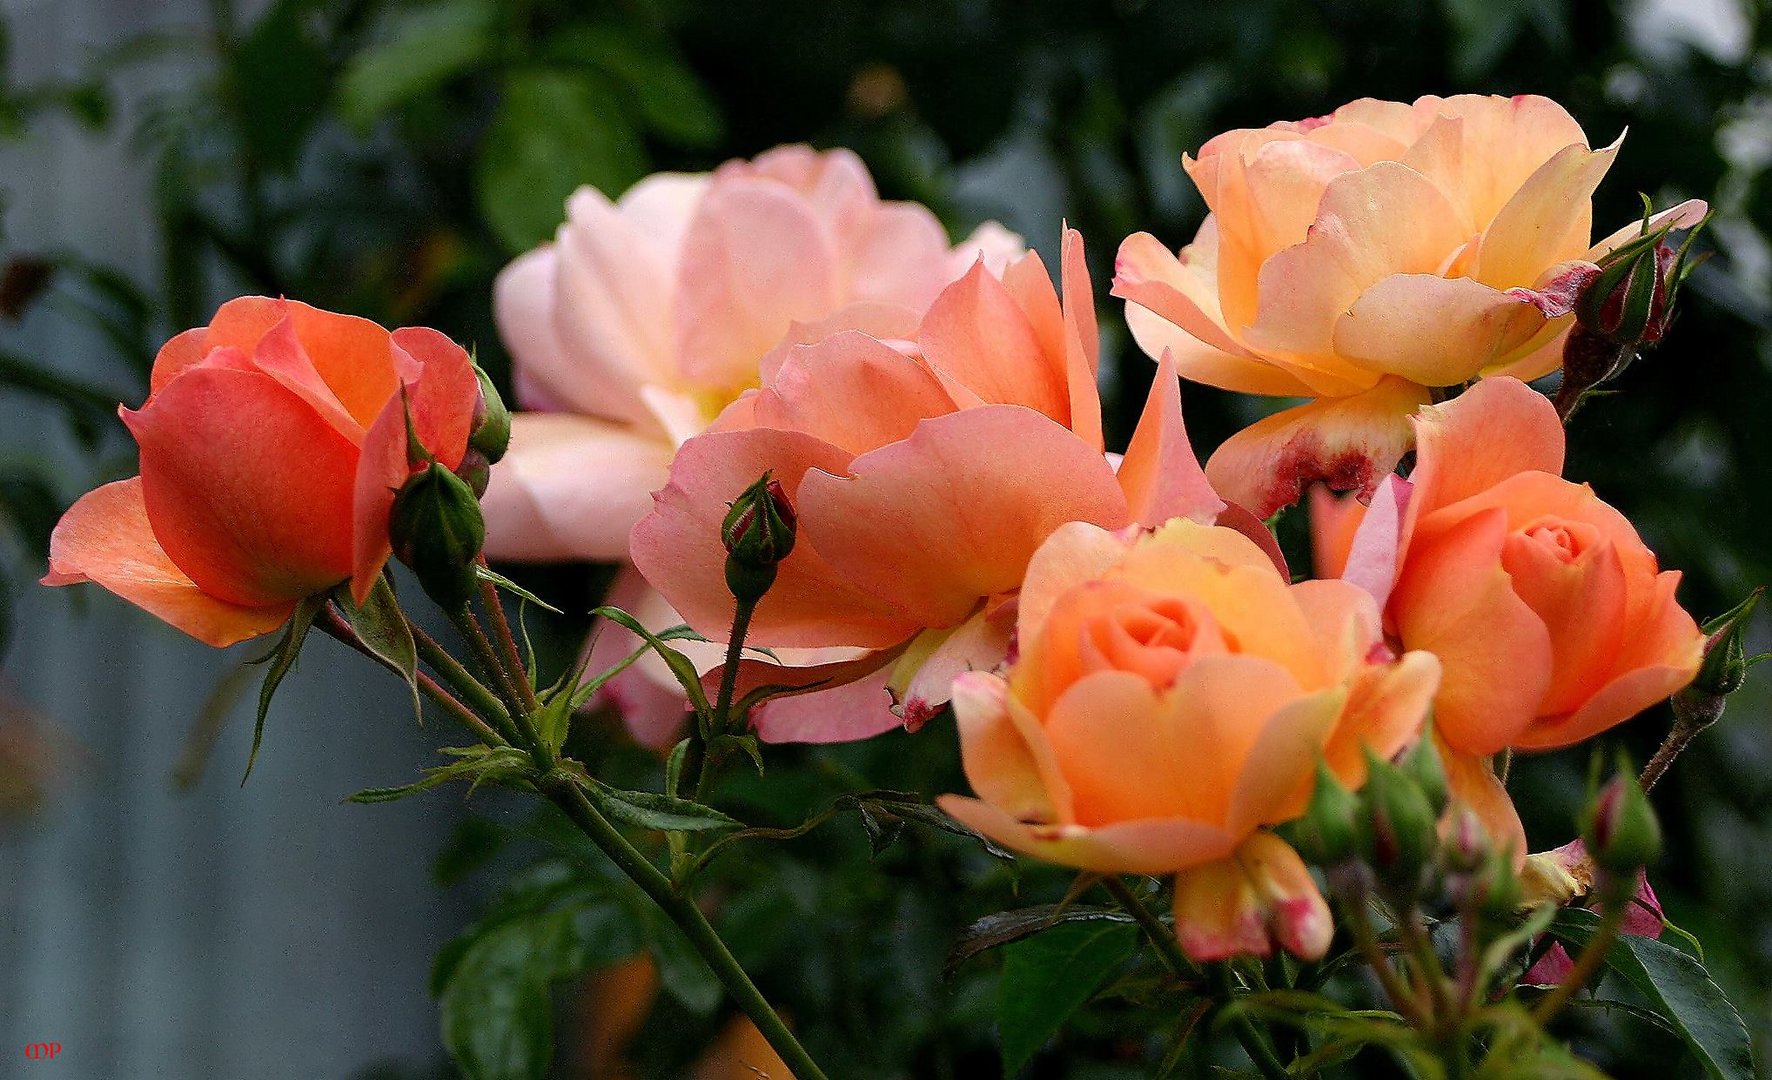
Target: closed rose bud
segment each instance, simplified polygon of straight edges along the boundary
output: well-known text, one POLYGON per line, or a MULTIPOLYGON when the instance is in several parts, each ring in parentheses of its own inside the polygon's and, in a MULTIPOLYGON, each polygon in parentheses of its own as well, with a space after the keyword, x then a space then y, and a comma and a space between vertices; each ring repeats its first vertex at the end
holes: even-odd
MULTIPOLYGON (((478 382, 480 396, 473 417, 469 446, 483 455, 488 464, 499 462, 509 445, 511 434, 511 415, 496 387, 486 372, 476 365, 474 369, 478 382)), ((484 491, 483 483, 478 490, 484 491)))
POLYGON ((457 611, 466 606, 477 584, 476 560, 484 544, 484 525, 479 503, 468 483, 436 462, 410 480, 397 495, 390 524, 390 535, 396 555, 413 570, 428 596, 447 610, 457 611))
POLYGON ((1294 846, 1305 859, 1319 866, 1332 866, 1353 857, 1358 847, 1357 816, 1360 804, 1359 798, 1338 779, 1325 760, 1320 759, 1310 802, 1303 816, 1293 823, 1290 833, 1294 846))
POLYGON ((1365 811, 1360 832, 1362 853, 1380 881, 1405 894, 1412 894, 1420 889, 1437 845, 1437 814, 1419 783, 1405 771, 1367 752, 1368 779, 1364 794, 1365 811))
POLYGON ((760 599, 774 582, 777 567, 793 549, 796 533, 796 515, 782 485, 766 473, 733 502, 722 526, 722 539, 727 551, 726 577, 729 588, 737 600, 753 602, 760 599))
POLYGON ((1634 777, 1621 773, 1603 787, 1584 816, 1582 837, 1597 866, 1618 877, 1630 876, 1655 859, 1661 848, 1661 831, 1655 814, 1643 790, 1634 777))
POLYGON ((1438 815, 1444 812, 1449 802, 1448 781, 1438 752, 1430 735, 1426 731, 1399 763, 1399 767, 1420 789, 1434 813, 1438 815))
POLYGON ((1671 702, 1677 720, 1687 731, 1695 733, 1711 726, 1723 715, 1727 696, 1740 689, 1753 662, 1746 655, 1743 637, 1764 589, 1760 587, 1735 608, 1703 625, 1705 635, 1704 656, 1697 674, 1690 685, 1673 696, 1671 702))

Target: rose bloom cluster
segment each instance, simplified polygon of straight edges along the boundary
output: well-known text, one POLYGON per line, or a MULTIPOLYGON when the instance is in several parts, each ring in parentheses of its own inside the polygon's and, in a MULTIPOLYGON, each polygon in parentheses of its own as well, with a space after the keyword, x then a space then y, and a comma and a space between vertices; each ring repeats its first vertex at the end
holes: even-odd
MULTIPOLYGON (((1491 763, 1500 753, 1565 748, 1633 717, 1694 678, 1705 640, 1632 525, 1587 487, 1565 479, 1558 412, 1527 382, 1554 372, 1594 262, 1649 227, 1695 224, 1705 207, 1689 203, 1595 241, 1590 200, 1620 146, 1594 147, 1568 113, 1548 99, 1469 97, 1354 102, 1326 117, 1219 135, 1183 163, 1212 213, 1178 252, 1142 233, 1120 244, 1111 288, 1156 374, 1137 430, 1118 454, 1102 438, 1097 315, 1081 235, 1063 231, 1055 269, 994 224, 955 247, 926 208, 881 200, 855 155, 790 146, 698 176, 655 175, 613 202, 590 188, 573 195, 555 241, 519 258, 499 278, 495 306, 524 411, 485 494, 488 555, 509 560, 602 560, 623 565, 612 599, 656 630, 684 621, 712 643, 694 656, 707 677, 780 690, 749 717, 763 741, 834 742, 920 728, 951 711, 972 793, 940 800, 947 813, 1009 848, 1068 867, 1173 877, 1177 934, 1193 957, 1326 950, 1333 924, 1309 871, 1275 829, 1301 815, 1320 763, 1350 788, 1365 782, 1366 762, 1435 739, 1457 800, 1477 812, 1495 843, 1525 857, 1525 835, 1491 763), (749 620, 741 671, 715 671, 736 614, 721 526, 732 500, 767 473, 797 535, 749 620), (1254 394, 1310 399, 1236 434, 1201 468, 1181 419, 1180 378, 1254 394), (1310 495, 1318 578, 1295 582, 1264 519, 1310 495)), ((347 582, 366 589, 388 556, 387 505, 409 469, 407 432, 448 469, 463 461, 475 384, 464 353, 432 331, 381 329, 290 302, 244 299, 165 346, 146 406, 125 416, 142 449, 142 476, 88 494, 56 530, 48 582, 94 581, 216 646, 276 628, 303 597, 347 582)), ((684 692, 664 665, 638 664, 603 689, 641 741, 664 743, 683 721, 684 692)), ((591 651, 592 672, 612 666, 637 640, 610 628, 591 651)))

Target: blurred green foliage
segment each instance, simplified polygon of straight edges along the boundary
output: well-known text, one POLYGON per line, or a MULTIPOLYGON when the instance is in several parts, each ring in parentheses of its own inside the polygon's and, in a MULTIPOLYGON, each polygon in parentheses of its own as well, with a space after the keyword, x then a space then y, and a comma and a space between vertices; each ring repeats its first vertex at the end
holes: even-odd
MULTIPOLYGON (((1693 44, 1671 31, 1679 5, 1564 0, 1065 2, 1058 0, 621 0, 589 9, 560 0, 274 0, 250 23, 217 0, 206 25, 167 29, 116 45, 68 80, 23 87, 5 78, 6 26, 0 21, 0 138, 17 137, 53 113, 128 131, 151 175, 163 249, 158 280, 135 282, 66 253, 16 250, 0 233, 0 318, 53 304, 100 328, 116 356, 80 368, 115 370, 115 383, 89 386, 51 357, 16 357, 0 335, 0 390, 50 397, 94 448, 118 449, 107 403, 141 396, 153 345, 238 292, 282 293, 393 324, 430 324, 477 346, 488 368, 506 375, 490 313, 490 280, 512 254, 549 236, 573 187, 590 182, 613 194, 652 169, 701 169, 790 140, 856 148, 887 195, 929 202, 957 234, 994 215, 1049 248, 1063 218, 1083 230, 1107 318, 1110 437, 1129 431, 1152 367, 1128 345, 1104 291, 1118 240, 1140 228, 1180 245, 1204 213, 1177 160, 1218 130, 1324 113, 1348 99, 1469 91, 1547 94, 1569 107, 1597 143, 1630 133, 1596 204, 1602 232, 1635 217, 1639 198, 1707 197, 1720 212, 1706 242, 1719 254, 1696 273, 1670 339, 1576 420, 1568 469, 1636 520, 1668 565, 1687 572, 1682 598, 1702 618, 1772 578, 1772 380, 1772 43, 1764 9, 1720 4, 1722 33, 1693 44), (137 65, 169 63, 195 73, 181 89, 117 111, 109 80, 137 65)), ((970 961, 944 982, 941 960, 961 927, 982 914, 1062 896, 1063 876, 1014 874, 975 846, 916 830, 875 858, 856 826, 834 823, 797 842, 722 863, 723 927, 839 1076, 982 1076, 994 1069, 992 958, 970 961)), ((1657 791, 1670 842, 1654 880, 1673 917, 1707 942, 1708 959, 1762 1041, 1772 1032, 1772 725, 1772 694, 1762 673, 1657 791)), ((749 819, 793 823, 842 792, 867 787, 960 790, 951 731, 935 726, 864 747, 778 753, 766 785, 736 777, 723 796, 749 819)), ((1028 1076, 1144 1076, 1174 1040, 1136 1010, 1137 971, 1124 972, 1123 1006, 1092 1011, 1037 1055, 1028 1076)), ((4 556, 17 576, 35 576, 56 509, 91 480, 0 461, 0 512, 19 542, 4 556)), ((1580 752, 1518 762, 1513 783, 1537 848, 1569 838, 1586 759, 1580 752)), ((1677 1045, 1624 1015, 1586 1009, 1568 1034, 1618 1076, 1666 1075, 1677 1045)), ((1270 404, 1189 386, 1189 425, 1203 453, 1270 404)), ((646 1058, 663 1075, 683 1066, 687 1033, 712 1031, 683 1001, 670 1002, 646 1058)), ((588 611, 604 576, 589 567, 547 574, 548 595, 588 611)), ((1653 711, 1614 735, 1641 761, 1665 732, 1668 716, 1653 711)), ((562 655, 580 626, 551 626, 562 655)))

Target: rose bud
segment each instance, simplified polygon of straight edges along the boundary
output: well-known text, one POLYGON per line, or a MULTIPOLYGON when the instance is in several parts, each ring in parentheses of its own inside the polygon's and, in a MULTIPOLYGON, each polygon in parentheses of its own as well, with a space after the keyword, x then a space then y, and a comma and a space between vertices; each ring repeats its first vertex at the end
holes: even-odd
MULTIPOLYGON (((476 364, 474 370, 478 383, 480 396, 474 412, 469 442, 470 448, 482 454, 488 464, 496 463, 503 457, 510 442, 512 424, 510 412, 488 374, 476 364)), ((485 486, 483 482, 477 489, 482 494, 485 486)))
POLYGON ((1289 832, 1293 844, 1304 858, 1319 866, 1331 866, 1355 856, 1358 844, 1357 821, 1359 798, 1338 779, 1325 760, 1319 759, 1311 799, 1303 816, 1295 822, 1289 832))
POLYGON ((777 565, 788 556, 794 547, 796 532, 796 514, 782 485, 766 472, 732 503, 722 525, 722 539, 727 551, 726 576, 729 589, 739 601, 754 602, 762 597, 774 583, 777 565))
POLYGON ((390 524, 390 535, 396 555, 414 571, 427 595, 447 611, 458 611, 467 605, 477 584, 476 562, 484 543, 484 524, 478 499, 467 482, 436 462, 410 479, 396 497, 390 524))
POLYGON ((478 499, 484 495, 490 480, 491 464, 485 454, 480 450, 470 448, 464 456, 459 466, 453 472, 468 485, 478 499))
POLYGON ((1764 591, 1763 587, 1757 589, 1739 605, 1705 624, 1703 628, 1706 635, 1703 660, 1698 673, 1690 686, 1673 696, 1672 703, 1678 721, 1695 732, 1708 727, 1722 716, 1726 697, 1744 685, 1748 668, 1763 657, 1747 658, 1743 640, 1746 629, 1764 591))
POLYGON ((1437 813, 1419 783, 1405 770, 1379 758, 1368 749, 1366 753, 1368 778, 1364 794, 1365 812, 1360 822, 1360 843, 1362 854, 1380 880, 1409 896, 1419 891, 1437 844, 1437 813))
POLYGON ((1661 847, 1661 831, 1655 814, 1642 788, 1633 776, 1620 772, 1600 791, 1584 815, 1582 838, 1596 865, 1617 877, 1628 878, 1657 857, 1661 847))
POLYGON ((147 402, 122 414, 140 449, 141 475, 90 491, 63 516, 52 537, 47 585, 93 581, 199 640, 218 648, 277 629, 304 600, 348 581, 358 602, 368 596, 390 552, 389 517, 395 495, 412 472, 410 442, 449 469, 463 460, 475 398, 475 381, 468 353, 436 331, 411 327, 390 332, 368 321, 281 299, 246 297, 224 303, 207 326, 183 332, 167 342, 156 357, 147 402))

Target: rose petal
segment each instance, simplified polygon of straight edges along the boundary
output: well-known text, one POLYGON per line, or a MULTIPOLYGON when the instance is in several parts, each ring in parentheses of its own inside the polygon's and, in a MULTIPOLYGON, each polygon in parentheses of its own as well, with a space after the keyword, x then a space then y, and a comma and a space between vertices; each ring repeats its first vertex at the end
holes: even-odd
POLYGON ((533 413, 513 416, 511 443, 504 458, 494 466, 482 504, 486 525, 486 552, 490 558, 526 561, 626 560, 630 531, 652 506, 652 493, 667 484, 673 448, 668 441, 607 421, 568 414, 533 413))
POLYGON ((231 604, 202 592, 168 557, 155 538, 149 524, 139 477, 107 484, 83 496, 60 519, 51 536, 49 572, 42 581, 46 586, 93 582, 204 643, 219 648, 273 631, 289 620, 295 605, 292 601, 256 608, 231 604))
POLYGON ((1178 382, 1172 357, 1166 352, 1162 357, 1142 415, 1116 475, 1127 500, 1133 520, 1153 528, 1174 517, 1187 517, 1206 524, 1216 519, 1226 505, 1213 490, 1195 456, 1183 420, 1178 382))

